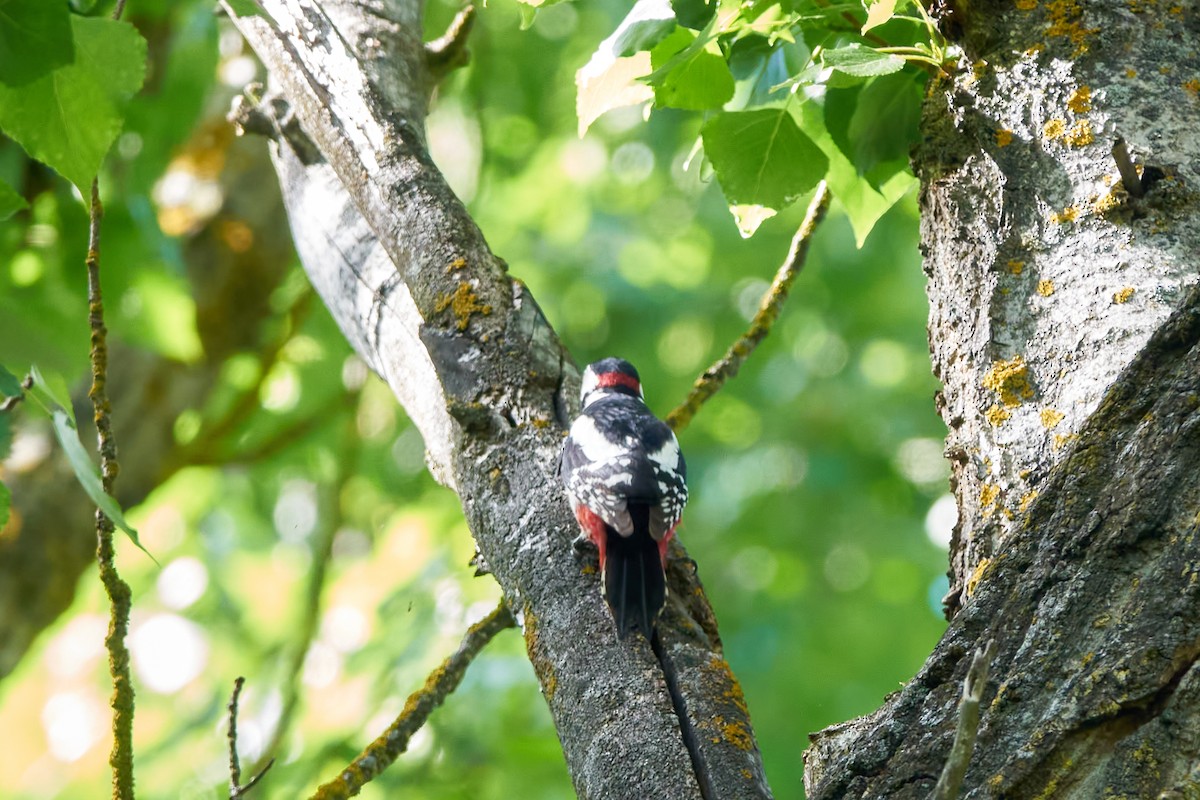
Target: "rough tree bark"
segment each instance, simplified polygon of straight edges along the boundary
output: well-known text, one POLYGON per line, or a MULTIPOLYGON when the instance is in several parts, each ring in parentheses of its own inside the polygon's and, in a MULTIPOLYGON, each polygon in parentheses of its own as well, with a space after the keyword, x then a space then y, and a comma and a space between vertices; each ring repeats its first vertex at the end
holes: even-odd
POLYGON ((275 128, 273 152, 298 251, 306 270, 355 350, 387 381, 423 435, 433 476, 458 493, 480 553, 523 627, 527 649, 556 725, 576 792, 583 798, 769 798, 742 693, 723 657, 713 615, 689 561, 676 550, 669 577, 672 600, 661 622, 661 659, 640 637, 618 642, 600 597, 594 569, 580 563, 570 546, 576 529, 555 474, 562 438, 577 401, 578 371, 523 284, 511 277, 428 157, 423 126, 437 63, 423 47, 420 0, 317 2, 310 0, 262 0, 265 16, 235 18, 236 23, 266 66, 277 92, 235 116, 246 128, 275 128))
POLYGON ((961 72, 935 82, 926 100, 923 143, 913 160, 921 181, 922 236, 931 307, 929 334, 935 372, 946 384, 939 400, 960 514, 951 552, 948 631, 918 675, 873 715, 817 733, 806 760, 809 798, 928 797, 950 749, 960 688, 972 651, 990 639, 997 643, 975 751, 962 788, 964 797, 1190 798, 1200 791, 1200 400, 1200 140, 1195 130, 1200 113, 1200 20, 1193 4, 1017 0, 957 5, 942 21, 966 52, 961 72), (1111 148, 1122 136, 1144 169, 1123 184, 1111 148))

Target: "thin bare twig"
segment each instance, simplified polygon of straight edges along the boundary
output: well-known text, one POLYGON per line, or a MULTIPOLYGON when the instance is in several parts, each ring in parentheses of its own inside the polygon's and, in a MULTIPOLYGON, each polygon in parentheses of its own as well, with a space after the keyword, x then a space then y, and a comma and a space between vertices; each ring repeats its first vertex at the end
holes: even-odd
POLYGON ((755 348, 768 333, 779 315, 793 282, 803 267, 813 233, 827 211, 830 197, 826 184, 821 181, 809 205, 805 218, 793 239, 787 256, 762 300, 759 309, 749 327, 730 347, 723 357, 709 367, 695 382, 685 401, 667 415, 666 421, 675 432, 682 431, 690 422, 703 403, 716 393, 729 378, 734 377, 755 348))
POLYGON ((270 759, 262 769, 246 784, 241 784, 241 769, 237 746, 237 726, 238 706, 241 692, 246 678, 240 676, 235 679, 234 686, 230 701, 227 707, 229 712, 228 734, 229 748, 230 784, 229 800, 238 800, 243 797, 260 781, 275 762, 274 758, 270 759))
POLYGON ((954 800, 958 796, 974 747, 978 730, 980 713, 979 708, 995 649, 995 642, 989 640, 983 648, 976 650, 963 683, 963 692, 959 707, 958 723, 952 748, 940 777, 931 796, 931 800, 954 800))
POLYGON ((1142 179, 1129 153, 1126 142, 1123 137, 1118 137, 1114 143, 1111 152, 1121 177, 1123 186, 1130 196, 1136 198, 1144 197, 1145 192, 1142 179))
POLYGON ((425 44, 425 57, 435 84, 453 70, 466 65, 469 60, 469 52, 467 48, 467 41, 475 20, 476 10, 475 5, 469 5, 459 11, 443 35, 437 39, 425 44))
MULTIPOLYGON (((134 712, 134 691, 130 669, 130 655, 125 643, 131 605, 131 589, 121 578, 115 566, 114 525, 101 510, 95 512, 99 575, 110 602, 110 622, 105 641, 113 684, 113 692, 110 702, 113 712, 113 743, 109 761, 113 769, 113 797, 119 800, 131 800, 134 796, 132 729, 134 712)), ((88 291, 92 384, 89 394, 93 407, 101 464, 101 478, 104 491, 111 495, 119 469, 116 442, 112 431, 111 408, 106 389, 108 352, 100 280, 100 226, 103 210, 98 191, 98 180, 94 179, 91 186, 89 214, 89 245, 86 259, 88 291)))
POLYGON ((458 649, 430 674, 423 687, 408 698, 404 708, 391 726, 373 742, 333 780, 319 787, 310 800, 340 800, 357 795, 363 786, 378 775, 406 750, 411 738, 427 720, 431 712, 443 702, 448 695, 456 689, 472 660, 495 635, 505 629, 515 626, 515 620, 502 599, 497 607, 483 619, 470 627, 458 649))

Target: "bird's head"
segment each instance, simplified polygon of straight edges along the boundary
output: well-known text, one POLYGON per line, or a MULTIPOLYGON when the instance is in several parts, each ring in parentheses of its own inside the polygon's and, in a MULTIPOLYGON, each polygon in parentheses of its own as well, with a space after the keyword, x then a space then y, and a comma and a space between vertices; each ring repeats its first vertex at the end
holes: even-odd
POLYGON ((628 362, 622 359, 609 357, 588 365, 583 374, 581 386, 581 403, 584 408, 592 402, 609 393, 621 393, 643 400, 643 395, 638 371, 628 362))

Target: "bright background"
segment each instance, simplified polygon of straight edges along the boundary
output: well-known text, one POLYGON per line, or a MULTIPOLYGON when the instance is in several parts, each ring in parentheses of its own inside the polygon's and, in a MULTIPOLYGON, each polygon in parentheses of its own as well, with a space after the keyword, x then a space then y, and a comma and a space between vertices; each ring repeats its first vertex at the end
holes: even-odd
MULTIPOLYGON (((281 317, 307 289, 294 264, 270 303, 280 312, 278 358, 242 351, 223 361, 214 398, 181 416, 174 433, 181 444, 240 392, 257 391, 260 409, 228 436, 231 446, 308 417, 318 422, 279 453, 249 463, 189 466, 175 473, 130 515, 161 569, 123 540, 117 563, 135 590, 131 642, 138 695, 135 729, 138 787, 144 797, 222 797, 226 792, 225 707, 234 676, 247 676, 240 723, 244 762, 261 752, 286 706, 298 703, 277 765, 254 797, 302 797, 384 729, 413 690, 500 596, 491 578, 472 578, 472 543, 454 496, 426 475, 420 438, 384 386, 362 368, 319 303, 301 301, 292 325, 281 317), (315 556, 332 536, 332 555, 310 643, 302 625, 315 556)), ((810 732, 872 710, 918 668, 940 634, 946 543, 954 517, 928 359, 915 201, 911 194, 884 217, 860 251, 835 202, 778 324, 738 377, 707 404, 682 437, 693 496, 681 530, 718 614, 728 659, 743 684, 774 793, 781 799, 801 797, 802 754, 810 732)), ((701 124, 699 115, 631 109, 603 116, 582 141, 576 134, 573 75, 626 10, 614 1, 549 7, 524 33, 512 0, 497 0, 483 10, 472 40, 473 62, 442 86, 428 124, 435 158, 513 274, 526 282, 580 364, 609 354, 627 357, 641 370, 651 408, 663 415, 684 398, 691 381, 743 331, 799 223, 806 201, 766 223, 752 240, 741 240, 716 186, 683 167, 701 124)), ((104 245, 110 328, 123 341, 190 362, 201 358, 185 258, 187 237, 222 204, 220 171, 238 168, 221 120, 230 96, 257 73, 235 33, 205 2, 131 1, 126 14, 151 42, 152 78, 109 162, 104 245)), ((518 634, 508 631, 493 642, 401 760, 362 795, 422 798, 567 798, 572 793, 553 728, 518 634)), ((102 643, 108 611, 93 570, 82 579, 76 602, 0 686, 0 797, 94 798, 108 792, 108 678, 102 643)), ((34 361, 75 381, 83 376, 87 343, 83 272, 87 220, 73 191, 47 173, 31 213, 0 224, 0 361, 17 371, 34 361)), ((49 440, 45 428, 33 420, 18 439, 9 472, 49 440)), ((0 141, 0 170, 10 179, 27 168, 19 148, 0 141)), ((437 36, 455 10, 443 1, 429 4, 430 33, 437 36)), ((231 223, 229 237, 256 235, 231 223)))

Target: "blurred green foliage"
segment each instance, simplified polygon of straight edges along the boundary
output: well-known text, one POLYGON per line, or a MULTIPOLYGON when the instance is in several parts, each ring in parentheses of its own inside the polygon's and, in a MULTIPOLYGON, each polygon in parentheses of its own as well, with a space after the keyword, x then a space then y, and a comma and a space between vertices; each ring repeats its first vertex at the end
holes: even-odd
MULTIPOLYGON (((144 797, 224 797, 225 705, 235 675, 247 676, 240 723, 244 762, 252 763, 286 704, 314 557, 328 543, 332 553, 314 640, 303 656, 296 717, 258 797, 298 797, 332 774, 390 722, 410 693, 499 597, 492 579, 471 577, 472 543, 454 496, 427 476, 420 438, 382 383, 366 375, 295 265, 272 292, 259 346, 218 353, 200 332, 191 247, 207 225, 232 247, 260 233, 218 211, 236 163, 222 116, 231 95, 256 74, 236 35, 206 2, 130 2, 125 15, 149 42, 149 76, 100 175, 104 198, 103 265, 109 325, 116 339, 193 366, 213 358, 217 385, 178 414, 173 431, 183 463, 129 517, 161 568, 123 541, 118 563, 134 588, 137 780, 144 797)), ((898 204, 883 216, 860 250, 849 220, 837 204, 819 233, 778 325, 739 375, 703 409, 680 439, 688 457, 693 498, 681 530, 720 619, 727 655, 744 688, 776 797, 801 798, 802 755, 809 732, 869 711, 916 671, 939 634, 945 552, 925 535, 927 513, 947 488, 924 331, 926 312, 910 176, 898 204)), ((472 62, 439 88, 428 125, 435 158, 513 274, 525 281, 580 363, 617 353, 639 366, 651 408, 663 415, 681 401, 695 376, 744 329, 801 219, 803 201, 766 221, 753 239, 742 240, 718 187, 686 164, 705 119, 681 110, 616 109, 577 136, 575 74, 626 13, 617 3, 563 3, 540 9, 523 34, 518 4, 502 0, 483 9, 472 42, 472 62)), ((564 798, 572 795, 558 743, 518 634, 508 631, 491 644, 407 754, 363 796, 399 791, 412 798, 564 798)), ((0 685, 0 729, 18 732, 0 752, 3 796, 89 798, 106 792, 108 675, 100 647, 107 609, 94 576, 87 574, 74 605, 0 685)), ((85 287, 86 214, 73 187, 5 140, 0 143, 0 177, 30 204, 0 225, 0 361, 20 375, 33 363, 76 384, 85 374, 87 342, 85 287)), ((46 435, 46 423, 21 409, 14 454, 46 435)), ((877 135, 849 109, 833 135, 860 142, 877 135)), ((428 6, 428 36, 439 34, 457 9, 446 1, 428 6)))

